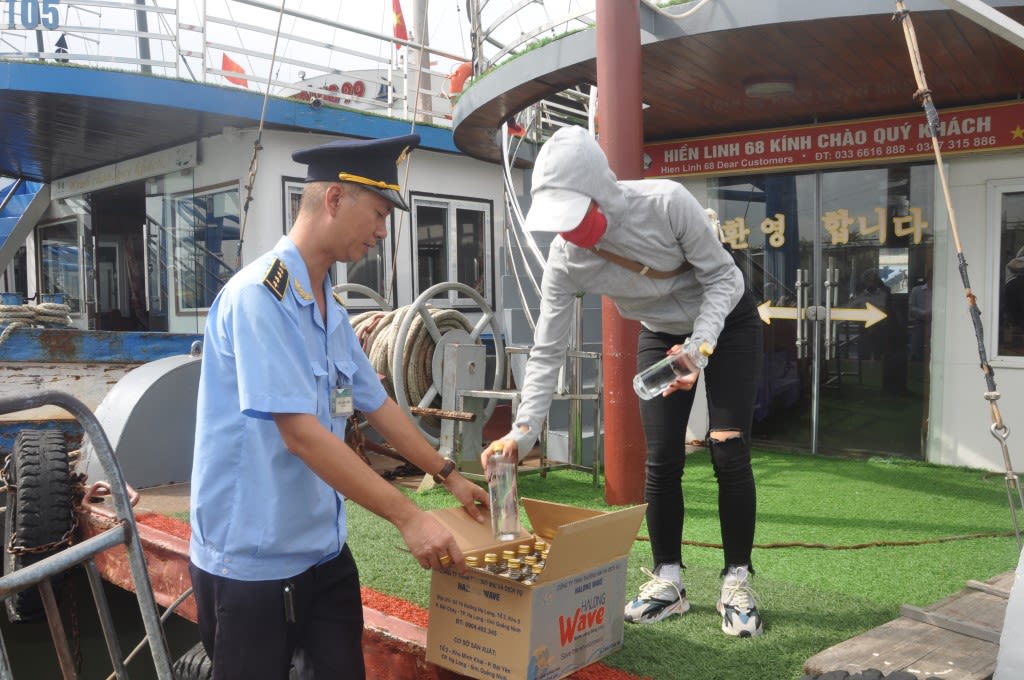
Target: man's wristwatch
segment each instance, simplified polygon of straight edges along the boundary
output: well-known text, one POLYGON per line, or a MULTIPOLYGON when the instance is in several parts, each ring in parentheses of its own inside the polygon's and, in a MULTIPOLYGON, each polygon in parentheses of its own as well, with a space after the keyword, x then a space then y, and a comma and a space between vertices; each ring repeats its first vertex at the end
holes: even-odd
POLYGON ((447 458, 442 459, 445 461, 443 466, 440 471, 432 475, 433 481, 439 485, 443 485, 446 480, 456 468, 456 462, 451 458, 447 458))

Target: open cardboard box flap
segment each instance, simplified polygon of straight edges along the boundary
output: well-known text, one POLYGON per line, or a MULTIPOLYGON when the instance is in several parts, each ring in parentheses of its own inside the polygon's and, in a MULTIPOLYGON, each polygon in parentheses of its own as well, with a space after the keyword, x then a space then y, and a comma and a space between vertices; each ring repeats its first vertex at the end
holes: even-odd
POLYGON ((503 546, 519 544, 532 536, 520 525, 516 538, 506 541, 500 541, 495 538, 489 520, 479 524, 461 507, 456 507, 431 510, 432 514, 451 531, 460 549, 464 554, 482 550, 491 551, 499 551, 503 546))
POLYGON ((646 512, 646 504, 608 512, 593 510, 532 499, 523 498, 522 503, 536 535, 549 542, 550 548, 541 582, 548 582, 593 568, 628 554, 646 512))
MULTIPOLYGON (((628 554, 646 512, 646 504, 609 512, 605 512, 533 499, 523 498, 521 501, 535 534, 548 542, 550 549, 541 582, 548 582, 590 569, 628 554)), ((451 531, 460 549, 465 553, 480 551, 498 551, 507 546, 519 544, 532 536, 521 526, 516 538, 506 541, 498 541, 493 535, 489 522, 477 523, 460 506, 429 511, 451 531)))

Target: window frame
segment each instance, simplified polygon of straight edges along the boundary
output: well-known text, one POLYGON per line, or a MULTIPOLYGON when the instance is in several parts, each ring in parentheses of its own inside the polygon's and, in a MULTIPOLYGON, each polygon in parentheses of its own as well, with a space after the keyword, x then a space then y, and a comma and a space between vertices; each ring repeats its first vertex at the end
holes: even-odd
MULTIPOLYGON (((494 234, 494 206, 492 200, 459 196, 412 192, 410 196, 410 231, 412 235, 410 247, 413 299, 417 298, 425 291, 420 288, 420 273, 418 209, 422 207, 433 207, 445 210, 446 220, 444 229, 447 282, 457 282, 459 267, 457 235, 457 217, 460 210, 469 210, 483 215, 483 247, 482 258, 484 263, 482 291, 478 291, 488 305, 493 309, 495 297, 494 234)), ((453 308, 466 308, 479 307, 473 299, 459 295, 453 290, 447 294, 447 305, 453 308)), ((435 303, 442 298, 434 298, 435 303)))
POLYGON ((989 273, 987 280, 987 298, 992 303, 985 306, 983 317, 986 336, 985 343, 990 362, 995 366, 1024 368, 1024 353, 1017 355, 1000 353, 1002 293, 1004 281, 1004 265, 1001 258, 1003 247, 1002 212, 1004 196, 1008 194, 1024 193, 1024 177, 993 180, 986 181, 987 201, 987 223, 989 227, 988 233, 992 235, 987 241, 986 253, 989 273))
MULTIPOLYGON (((240 183, 236 180, 198 188, 167 196, 171 203, 170 260, 172 264, 173 277, 171 284, 174 295, 175 313, 179 316, 202 316, 208 314, 209 306, 201 307, 189 307, 184 305, 183 296, 181 258, 182 248, 179 244, 179 233, 184 231, 177 207, 180 201, 190 201, 194 204, 200 197, 228 192, 233 189, 237 197, 239 213, 238 212, 239 228, 241 228, 242 196, 240 183)), ((213 294, 211 302, 216 296, 230 277, 229 275, 213 294)), ((241 267, 241 261, 234 266, 233 276, 241 267)), ((226 259, 235 255, 222 252, 226 259)))
POLYGON ((282 233, 284 236, 288 233, 298 212, 299 205, 301 201, 301 195, 305 186, 305 182, 300 178, 296 177, 282 176, 282 192, 283 198, 282 202, 283 210, 282 233))
POLYGON ((78 296, 73 296, 65 291, 59 292, 63 297, 63 302, 69 306, 69 317, 78 318, 85 314, 88 302, 86 278, 84 272, 88 265, 86 261, 86 249, 83 242, 82 225, 78 215, 70 215, 39 224, 35 228, 35 240, 34 247, 36 254, 37 269, 35 273, 38 298, 41 302, 57 294, 52 290, 46 290, 44 284, 45 268, 44 263, 48 261, 44 254, 44 234, 47 230, 70 226, 75 235, 74 247, 76 251, 74 265, 77 271, 73 274, 77 281, 78 296), (77 310, 73 302, 77 302, 77 310))

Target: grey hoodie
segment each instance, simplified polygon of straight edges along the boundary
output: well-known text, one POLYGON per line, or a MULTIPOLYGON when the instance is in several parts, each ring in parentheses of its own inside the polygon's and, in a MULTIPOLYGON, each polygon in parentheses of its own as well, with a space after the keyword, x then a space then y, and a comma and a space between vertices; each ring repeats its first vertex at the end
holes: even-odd
MULTIPOLYGON (((623 317, 636 320, 650 330, 680 335, 691 334, 695 341, 716 345, 726 317, 744 294, 743 276, 711 227, 705 210, 681 184, 670 180, 617 181, 599 145, 584 128, 567 127, 558 131, 543 145, 533 171, 533 193, 548 188, 569 189, 594 198, 608 221, 608 228, 597 247, 637 261, 656 270, 670 271, 687 262, 694 268, 670 279, 654 279, 642 276, 556 236, 551 244, 543 276, 540 312, 513 429, 507 437, 515 440, 522 456, 535 445, 551 403, 559 371, 565 361, 577 292, 599 294, 610 299, 623 317)), ((565 231, 577 225, 565 225, 565 231)))

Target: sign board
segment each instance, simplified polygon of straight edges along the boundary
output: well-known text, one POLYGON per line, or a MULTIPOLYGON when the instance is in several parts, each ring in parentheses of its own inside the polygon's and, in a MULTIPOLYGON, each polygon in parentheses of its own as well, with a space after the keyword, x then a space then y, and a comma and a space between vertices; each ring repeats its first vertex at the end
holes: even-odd
MULTIPOLYGON (((923 111, 918 113, 833 123, 750 132, 716 135, 649 144, 644 147, 644 178, 687 176, 732 175, 869 163, 873 164, 924 159, 934 155, 931 135, 923 111)), ((943 155, 961 154, 1024 148, 1024 102, 1016 102, 940 111, 940 142, 943 155)))
POLYGON ((193 167, 197 164, 197 142, 191 142, 186 144, 74 175, 56 180, 51 185, 51 199, 65 198, 157 176, 193 167))

